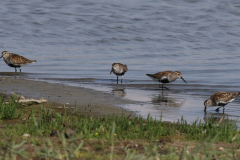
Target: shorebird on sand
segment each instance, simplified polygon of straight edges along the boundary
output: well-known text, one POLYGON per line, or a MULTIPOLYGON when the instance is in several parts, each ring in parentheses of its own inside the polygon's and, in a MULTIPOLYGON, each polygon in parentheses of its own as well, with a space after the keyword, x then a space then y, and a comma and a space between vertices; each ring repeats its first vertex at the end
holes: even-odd
POLYGON ((14 67, 15 69, 15 72, 17 72, 17 69, 16 68, 19 68, 20 72, 21 72, 20 66, 21 67, 28 64, 34 63, 37 61, 35 60, 30 60, 24 57, 13 53, 9 53, 8 51, 4 51, 3 50, 2 55, 0 58, 1 60, 2 56, 4 60, 7 65, 11 67, 14 67))
POLYGON ((167 87, 163 87, 165 83, 170 83, 176 80, 176 79, 181 78, 187 85, 187 83, 183 78, 181 72, 177 71, 174 72, 170 71, 163 71, 165 72, 160 72, 153 74, 145 74, 154 80, 155 81, 161 82, 160 83, 159 88, 162 83, 162 91, 163 89, 164 88, 165 88, 169 90, 167 87))
POLYGON ((234 101, 237 96, 239 96, 240 92, 231 92, 222 91, 214 93, 211 97, 204 102, 205 109, 203 110, 206 111, 207 107, 212 106, 221 106, 217 108, 216 111, 219 111, 219 108, 223 107, 223 114, 225 109, 224 106, 233 101, 234 101))
POLYGON ((113 63, 112 65, 112 69, 110 73, 111 75, 112 71, 117 77, 117 84, 118 82, 118 76, 122 76, 121 83, 122 85, 123 75, 126 74, 124 73, 128 71, 127 65, 126 65, 119 63, 113 63))

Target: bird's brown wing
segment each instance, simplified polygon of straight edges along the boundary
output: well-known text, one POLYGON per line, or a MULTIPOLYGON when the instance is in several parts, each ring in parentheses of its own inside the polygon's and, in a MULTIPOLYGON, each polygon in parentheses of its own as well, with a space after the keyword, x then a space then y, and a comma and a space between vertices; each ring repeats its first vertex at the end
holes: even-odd
POLYGON ((220 91, 222 92, 218 92, 212 95, 211 97, 215 98, 218 102, 223 103, 228 103, 235 99, 240 93, 238 92, 228 92, 220 91))
POLYGON ((123 65, 123 71, 126 72, 128 71, 128 69, 127 65, 123 65))
POLYGON ((172 73, 172 71, 163 71, 165 72, 160 72, 153 74, 153 78, 154 77, 160 80, 161 81, 168 80, 168 75, 172 73))
POLYGON ((14 63, 18 64, 31 63, 32 61, 22 56, 15 54, 12 53, 11 56, 11 61, 14 63))

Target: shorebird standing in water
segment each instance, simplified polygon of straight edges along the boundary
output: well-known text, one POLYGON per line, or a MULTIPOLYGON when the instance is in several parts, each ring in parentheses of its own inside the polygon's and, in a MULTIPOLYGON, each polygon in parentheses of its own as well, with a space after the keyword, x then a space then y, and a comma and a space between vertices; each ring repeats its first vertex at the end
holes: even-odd
POLYGON ((216 111, 219 111, 219 108, 223 107, 223 112, 224 114, 225 106, 226 105, 231 102, 234 101, 237 96, 239 96, 240 92, 231 92, 222 91, 214 93, 211 97, 204 102, 205 109, 203 110, 206 111, 207 107, 212 106, 221 106, 217 108, 216 111))
POLYGON ((113 63, 112 65, 112 69, 110 73, 111 75, 112 71, 117 77, 117 85, 118 83, 118 76, 122 76, 121 83, 122 85, 123 75, 126 74, 124 73, 128 71, 127 65, 126 65, 119 63, 113 63))
MULTIPOLYGON (((177 71, 174 72, 170 71, 163 71, 165 72, 160 72, 153 74, 145 74, 154 80, 155 81, 157 81, 161 83, 162 85, 162 91, 163 89, 164 88, 165 88, 169 90, 167 87, 164 87, 163 87, 165 83, 170 83, 174 81, 179 78, 181 78, 187 85, 187 83, 183 78, 181 72, 177 71)), ((159 86, 160 88, 160 85, 159 86)))
POLYGON ((2 55, 0 58, 1 60, 2 56, 4 60, 7 65, 11 67, 14 67, 15 69, 15 72, 17 72, 17 69, 16 68, 19 68, 20 72, 21 72, 20 66, 21 67, 28 64, 34 63, 37 61, 35 60, 30 60, 24 57, 13 53, 9 53, 8 51, 4 51, 3 50, 2 55))

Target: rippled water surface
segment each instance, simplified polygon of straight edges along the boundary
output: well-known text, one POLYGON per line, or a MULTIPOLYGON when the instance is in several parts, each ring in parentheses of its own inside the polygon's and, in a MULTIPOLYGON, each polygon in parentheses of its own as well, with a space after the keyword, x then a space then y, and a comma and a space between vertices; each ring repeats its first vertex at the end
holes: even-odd
MULTIPOLYGON (((158 118, 163 113, 163 119, 171 121, 177 120, 183 115, 189 122, 198 118, 204 119, 210 115, 221 117, 223 115, 214 111, 215 108, 209 108, 206 115, 203 111, 203 102, 213 93, 220 90, 233 91, 239 91, 240 81, 240 55, 239 51, 240 45, 240 1, 234 0, 225 1, 221 0, 215 1, 204 0, 200 1, 190 0, 137 1, 133 0, 121 1, 76 1, 48 0, 18 1, 0 1, 0 49, 22 55, 30 59, 36 59, 37 63, 22 67, 22 76, 47 80, 51 79, 56 82, 63 82, 69 85, 83 86, 112 93, 127 98, 138 101, 137 105, 122 106, 146 117, 148 113, 158 118), (188 82, 187 86, 181 79, 167 86, 172 90, 161 92, 158 88, 158 84, 147 77, 145 73, 154 73, 167 70, 181 71, 184 79, 188 82), (124 85, 116 85, 116 76, 109 74, 113 62, 120 62, 128 65, 129 71, 124 75, 124 85), (82 82, 82 78, 92 78, 92 81, 82 82)), ((225 115, 235 119, 240 115, 240 97, 226 106, 225 115)), ((14 68, 10 68, 1 60, 1 75, 14 71, 14 68)))

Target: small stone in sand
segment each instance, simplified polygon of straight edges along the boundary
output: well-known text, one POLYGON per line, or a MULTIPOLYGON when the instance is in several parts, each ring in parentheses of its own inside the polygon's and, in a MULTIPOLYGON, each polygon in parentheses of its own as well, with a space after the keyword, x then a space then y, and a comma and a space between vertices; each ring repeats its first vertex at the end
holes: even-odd
POLYGON ((50 137, 57 136, 58 134, 57 135, 57 130, 53 129, 50 135, 50 137))
POLYGON ((68 138, 74 137, 76 134, 77 133, 73 130, 68 128, 69 129, 66 129, 65 133, 65 137, 68 138))
POLYGON ((219 150, 222 151, 225 149, 222 147, 220 147, 219 150))
POLYGON ((30 136, 31 135, 26 133, 22 135, 24 138, 29 138, 30 136))

